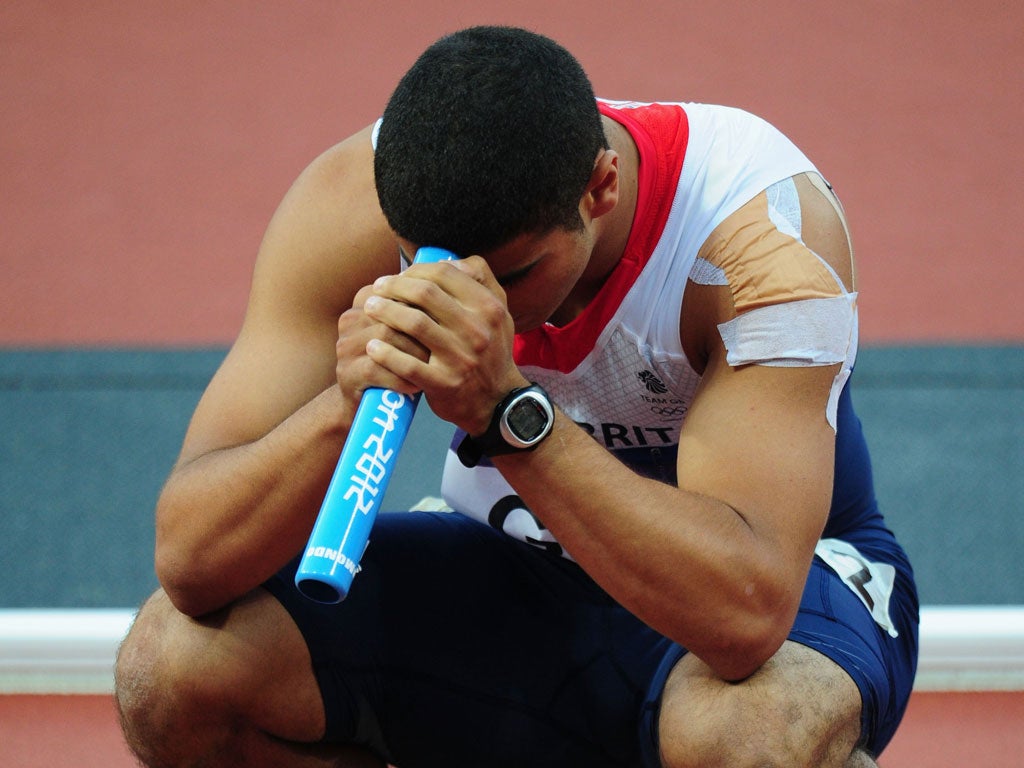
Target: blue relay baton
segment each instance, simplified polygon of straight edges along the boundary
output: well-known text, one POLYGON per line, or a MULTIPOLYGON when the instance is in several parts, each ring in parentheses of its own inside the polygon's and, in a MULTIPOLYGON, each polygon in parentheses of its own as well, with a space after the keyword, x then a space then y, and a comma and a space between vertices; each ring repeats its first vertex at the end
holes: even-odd
MULTIPOLYGON (((322 604, 340 603, 347 595, 369 540, 369 536, 403 443, 408 433, 419 398, 380 388, 368 388, 364 392, 295 577, 295 585, 303 595, 322 604)), ((455 259, 455 255, 445 249, 425 247, 417 251, 414 263, 437 262, 455 259)))

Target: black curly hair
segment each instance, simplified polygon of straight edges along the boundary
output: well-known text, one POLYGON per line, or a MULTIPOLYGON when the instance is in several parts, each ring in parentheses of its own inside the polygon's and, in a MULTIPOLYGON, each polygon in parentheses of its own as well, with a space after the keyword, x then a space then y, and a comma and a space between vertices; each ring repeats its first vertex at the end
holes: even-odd
POLYGON ((554 41, 524 29, 492 26, 471 28, 444 37, 427 49, 400 81, 386 107, 376 143, 375 174, 378 197, 389 224, 397 234, 415 244, 443 247, 462 255, 487 253, 522 234, 543 234, 557 228, 580 229, 579 205, 598 153, 607 143, 590 81, 575 57, 554 41))

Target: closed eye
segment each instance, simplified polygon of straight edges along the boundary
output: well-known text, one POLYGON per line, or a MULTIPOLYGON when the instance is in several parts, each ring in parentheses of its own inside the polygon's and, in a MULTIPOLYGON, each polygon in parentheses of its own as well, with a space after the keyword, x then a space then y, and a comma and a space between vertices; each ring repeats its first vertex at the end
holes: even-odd
POLYGON ((496 278, 498 284, 504 288, 510 287, 525 278, 539 262, 539 260, 521 268, 505 274, 496 278))

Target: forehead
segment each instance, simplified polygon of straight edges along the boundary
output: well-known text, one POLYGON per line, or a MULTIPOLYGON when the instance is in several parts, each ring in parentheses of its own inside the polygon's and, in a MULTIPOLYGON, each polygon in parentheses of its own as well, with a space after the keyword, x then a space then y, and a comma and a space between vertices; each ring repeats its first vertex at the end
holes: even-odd
POLYGON ((539 262, 546 258, 553 257, 574 249, 572 234, 562 229, 556 229, 542 234, 528 234, 519 236, 503 246, 482 255, 488 263, 499 282, 515 279, 531 269, 539 262))
MULTIPOLYGON (((504 245, 483 254, 468 254, 482 256, 491 268, 499 282, 509 281, 527 272, 543 258, 560 253, 572 247, 571 233, 560 229, 556 229, 543 234, 530 233, 518 236, 504 245)), ((406 240, 398 238, 401 259, 407 264, 411 263, 419 246, 406 240)))

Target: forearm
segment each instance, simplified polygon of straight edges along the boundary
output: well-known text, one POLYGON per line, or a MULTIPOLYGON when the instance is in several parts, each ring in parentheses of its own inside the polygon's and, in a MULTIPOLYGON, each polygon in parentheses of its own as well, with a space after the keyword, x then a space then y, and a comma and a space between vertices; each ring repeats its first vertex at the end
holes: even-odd
POLYGON ((741 513, 719 500, 638 476, 560 413, 554 431, 535 452, 495 458, 495 463, 531 509, 584 569, 622 604, 655 629, 688 648, 714 668, 722 677, 734 679, 748 675, 781 644, 797 601, 786 590, 774 557, 774 544, 749 525, 741 513))
POLYGON ((279 569, 302 548, 313 524, 352 419, 336 386, 332 387, 305 405, 262 438, 245 444, 216 450, 180 463, 172 472, 157 503, 156 570, 162 585, 178 608, 191 616, 209 612, 250 591, 279 569))

